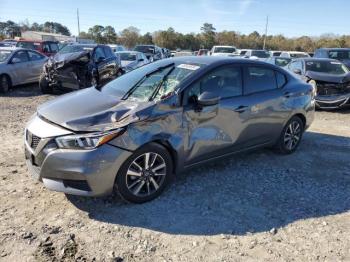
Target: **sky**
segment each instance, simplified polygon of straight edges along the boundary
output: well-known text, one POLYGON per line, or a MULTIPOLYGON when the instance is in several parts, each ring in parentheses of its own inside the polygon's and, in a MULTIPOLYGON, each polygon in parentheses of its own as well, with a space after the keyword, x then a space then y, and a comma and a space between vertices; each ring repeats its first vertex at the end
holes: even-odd
POLYGON ((184 33, 200 33, 200 27, 206 22, 213 24, 217 31, 232 30, 247 34, 255 31, 264 34, 267 15, 269 17, 268 34, 282 34, 288 37, 295 37, 304 35, 317 36, 327 33, 340 34, 350 34, 350 21, 349 16, 350 0, 214 0, 97 0, 58 0, 54 1, 42 0, 0 0, 0 21, 11 20, 15 22, 25 21, 42 23, 46 21, 52 21, 61 23, 69 28, 72 34, 76 35, 78 31, 76 12, 78 7, 80 16, 80 31, 87 31, 89 27, 98 24, 103 26, 112 25, 118 33, 127 26, 136 26, 142 34, 159 30, 165 30, 169 27, 173 27, 176 31, 184 33))

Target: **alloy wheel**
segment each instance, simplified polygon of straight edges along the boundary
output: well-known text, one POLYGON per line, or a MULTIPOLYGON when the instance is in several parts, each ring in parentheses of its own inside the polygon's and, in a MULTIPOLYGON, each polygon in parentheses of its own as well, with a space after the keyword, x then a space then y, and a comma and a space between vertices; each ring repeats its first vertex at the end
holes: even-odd
POLYGON ((164 182, 167 168, 166 163, 162 156, 156 153, 152 152, 147 152, 137 157, 129 166, 126 175, 126 186, 130 193, 138 197, 142 197, 151 195, 158 191, 158 190, 164 182))
POLYGON ((291 151, 292 150, 297 146, 300 140, 301 136, 301 127, 300 123, 296 121, 292 121, 288 126, 285 132, 284 137, 284 144, 287 149, 291 151))

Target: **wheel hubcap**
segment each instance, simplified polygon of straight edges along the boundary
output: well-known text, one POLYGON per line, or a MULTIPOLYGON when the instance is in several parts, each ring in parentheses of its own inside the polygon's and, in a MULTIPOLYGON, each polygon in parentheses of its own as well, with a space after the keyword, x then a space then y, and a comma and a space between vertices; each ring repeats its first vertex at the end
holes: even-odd
POLYGON ((152 194, 156 192, 164 182, 166 174, 166 164, 163 158, 159 154, 152 152, 148 152, 141 155, 134 160, 130 165, 127 172, 126 177, 126 185, 128 189, 133 195, 138 196, 147 196, 152 194))
POLYGON ((292 121, 288 126, 285 132, 284 139, 284 143, 285 147, 289 150, 293 150, 299 142, 301 134, 301 128, 300 124, 296 121, 292 121))

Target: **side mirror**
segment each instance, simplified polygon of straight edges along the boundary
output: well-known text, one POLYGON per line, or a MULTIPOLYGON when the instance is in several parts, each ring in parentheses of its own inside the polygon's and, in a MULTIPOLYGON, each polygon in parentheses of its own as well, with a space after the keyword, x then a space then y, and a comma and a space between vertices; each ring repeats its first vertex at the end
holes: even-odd
POLYGON ((211 92, 204 92, 198 97, 197 101, 198 105, 203 106, 211 106, 215 105, 219 103, 220 97, 218 97, 215 93, 211 92))
POLYGON ((12 64, 19 63, 22 61, 18 58, 16 57, 14 57, 11 61, 10 63, 12 64))
POLYGON ((300 69, 293 69, 293 72, 296 74, 301 75, 301 73, 302 73, 300 69))
POLYGON ((99 57, 96 62, 96 63, 100 63, 104 61, 106 59, 103 57, 99 57))

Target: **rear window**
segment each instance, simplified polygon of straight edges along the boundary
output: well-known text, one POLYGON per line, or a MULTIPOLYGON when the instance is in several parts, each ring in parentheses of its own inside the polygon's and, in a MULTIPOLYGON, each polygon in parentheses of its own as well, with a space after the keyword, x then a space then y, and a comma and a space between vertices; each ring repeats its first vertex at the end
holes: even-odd
POLYGON ((270 53, 268 51, 258 50, 254 50, 251 52, 251 56, 255 56, 259 58, 266 58, 270 57, 270 53))
POLYGON ((144 53, 155 53, 155 48, 152 46, 136 46, 134 49, 134 51, 138 51, 144 53))
POLYGON ((329 56, 329 58, 340 60, 346 59, 350 59, 350 50, 333 50, 328 52, 329 56))
POLYGON ((272 90, 277 88, 277 83, 274 70, 262 67, 246 67, 244 71, 244 94, 246 95, 258 92, 260 92, 268 90, 272 90))
POLYGON ((40 46, 40 43, 26 42, 18 42, 16 46, 21 48, 25 48, 35 50, 39 50, 40 46))
POLYGON ((275 64, 282 67, 286 66, 291 60, 290 58, 275 58, 275 64))

